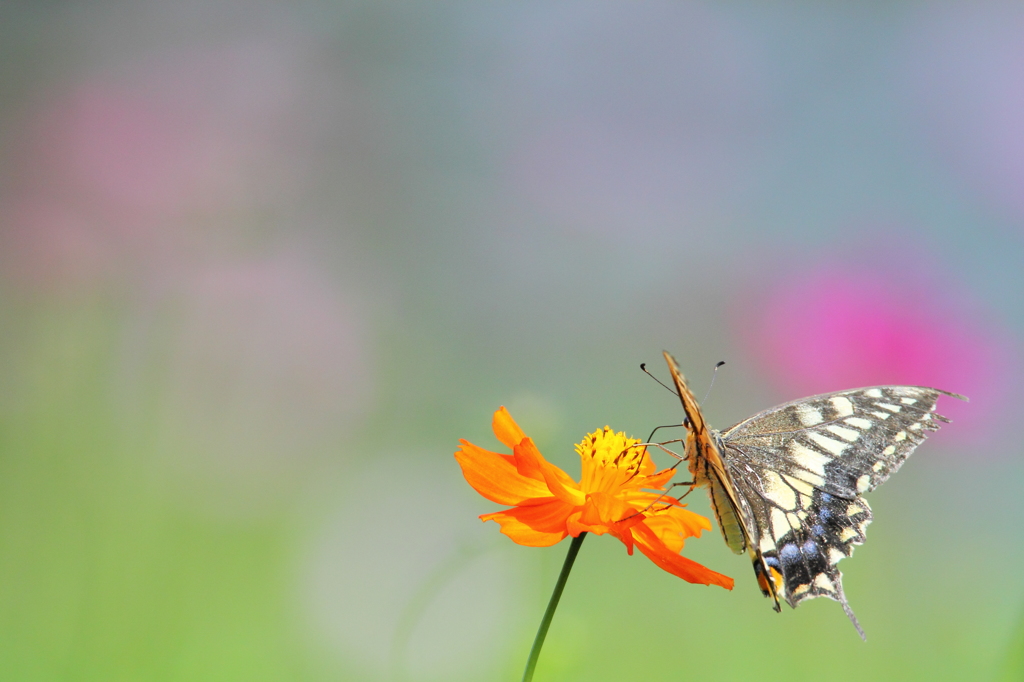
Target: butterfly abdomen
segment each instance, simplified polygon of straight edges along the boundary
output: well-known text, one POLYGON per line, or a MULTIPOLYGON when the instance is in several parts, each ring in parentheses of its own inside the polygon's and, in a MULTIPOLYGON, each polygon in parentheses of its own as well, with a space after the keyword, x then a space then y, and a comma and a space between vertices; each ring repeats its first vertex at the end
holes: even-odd
POLYGON ((713 479, 709 489, 709 494, 714 512, 726 543, 734 553, 741 554, 746 550, 747 544, 737 509, 731 502, 722 485, 713 479))

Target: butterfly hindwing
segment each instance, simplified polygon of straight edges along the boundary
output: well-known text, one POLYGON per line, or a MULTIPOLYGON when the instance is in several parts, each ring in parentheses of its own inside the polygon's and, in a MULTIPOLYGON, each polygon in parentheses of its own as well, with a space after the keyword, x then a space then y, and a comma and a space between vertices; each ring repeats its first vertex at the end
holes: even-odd
MULTIPOLYGON (((863 638, 864 634, 846 600, 837 563, 865 541, 865 528, 872 518, 871 508, 861 495, 882 484, 941 421, 949 421, 933 412, 939 395, 964 397, 931 388, 900 386, 880 386, 819 395, 787 403, 760 413, 722 432, 706 428, 706 436, 690 431, 686 454, 692 473, 708 469, 699 460, 711 451, 725 471, 704 480, 695 474, 695 482, 709 486, 713 501, 724 496, 715 486, 726 485, 763 593, 774 599, 777 611, 780 597, 795 608, 803 599, 823 596, 838 600, 863 638), (701 449, 690 444, 708 440, 701 449)), ((689 414, 699 411, 673 359, 665 353, 672 373, 689 414)), ((723 525, 717 505, 714 511, 723 525)), ((736 552, 744 550, 729 543, 736 552)))

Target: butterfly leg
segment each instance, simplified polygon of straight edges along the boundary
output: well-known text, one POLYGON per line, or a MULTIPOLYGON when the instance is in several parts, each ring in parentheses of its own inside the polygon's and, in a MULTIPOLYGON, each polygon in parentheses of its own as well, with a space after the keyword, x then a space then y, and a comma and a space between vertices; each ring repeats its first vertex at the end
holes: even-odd
MULTIPOLYGON (((678 482, 671 484, 667 490, 661 494, 658 498, 651 502, 648 506, 629 515, 620 520, 620 522, 627 520, 636 516, 647 512, 653 508, 663 497, 670 497, 667 491, 677 486, 690 486, 689 490, 681 496, 677 498, 672 498, 678 501, 684 498, 693 490, 694 482, 690 481, 686 482, 678 482)), ((663 509, 671 507, 671 504, 666 504, 663 509)))
POLYGON ((691 493, 695 489, 696 485, 696 481, 687 481, 683 482, 674 482, 669 486, 668 491, 678 486, 688 486, 689 488, 687 491, 677 498, 674 498, 680 501, 691 493))
POLYGON ((671 444, 678 443, 684 443, 683 439, 678 439, 662 442, 649 442, 637 444, 635 447, 655 447, 659 449, 680 461, 684 461, 685 457, 664 446, 671 444))

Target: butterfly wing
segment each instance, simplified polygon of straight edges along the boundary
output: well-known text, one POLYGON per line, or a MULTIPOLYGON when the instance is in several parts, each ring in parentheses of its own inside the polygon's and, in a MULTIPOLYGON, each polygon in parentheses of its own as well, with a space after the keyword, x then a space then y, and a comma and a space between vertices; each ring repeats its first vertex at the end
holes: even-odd
POLYGON ((690 390, 674 358, 669 353, 663 352, 686 415, 684 423, 688 431, 685 448, 685 456, 695 487, 708 487, 712 508, 727 545, 736 553, 741 553, 750 546, 748 534, 752 519, 743 517, 743 502, 733 488, 727 466, 720 453, 718 442, 704 420, 696 399, 690 390))
POLYGON ((865 529, 872 517, 870 507, 861 495, 883 483, 945 418, 933 412, 939 395, 964 397, 927 387, 881 386, 814 396, 768 409, 720 433, 714 432, 737 502, 750 526, 746 529, 755 569, 765 596, 781 597, 794 608, 804 599, 825 596, 839 601, 863 638, 863 632, 845 598, 837 563, 865 541, 865 529))

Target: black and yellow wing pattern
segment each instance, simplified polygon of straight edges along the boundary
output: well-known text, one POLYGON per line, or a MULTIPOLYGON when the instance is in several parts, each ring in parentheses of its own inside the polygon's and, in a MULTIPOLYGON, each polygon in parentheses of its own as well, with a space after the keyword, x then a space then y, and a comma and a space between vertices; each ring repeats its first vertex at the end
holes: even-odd
POLYGON ((908 386, 880 386, 848 390, 808 397, 765 410, 721 432, 709 428, 673 357, 664 354, 686 414, 687 435, 685 453, 695 486, 708 486, 712 507, 727 544, 736 553, 748 552, 762 593, 773 600, 777 612, 782 599, 794 608, 805 599, 827 596, 839 602, 862 638, 866 638, 843 592, 838 562, 852 554, 855 545, 865 542, 865 528, 872 519, 871 508, 862 496, 884 482, 928 435, 949 419, 933 412, 940 394, 966 400, 963 396, 932 388, 908 386))

